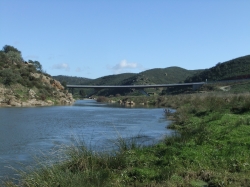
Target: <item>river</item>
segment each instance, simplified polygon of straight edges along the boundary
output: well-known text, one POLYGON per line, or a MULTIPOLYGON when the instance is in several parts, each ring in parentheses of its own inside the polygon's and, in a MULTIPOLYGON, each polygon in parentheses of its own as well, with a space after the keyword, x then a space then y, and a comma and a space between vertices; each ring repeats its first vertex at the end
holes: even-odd
POLYGON ((49 154, 50 151, 62 145, 70 145, 78 140, 84 141, 87 146, 94 150, 106 150, 111 148, 119 137, 127 138, 140 135, 139 140, 141 144, 149 144, 154 143, 162 139, 173 132, 165 127, 171 122, 166 119, 162 108, 128 107, 117 105, 98 103, 93 100, 77 100, 74 105, 70 106, 33 107, 26 107, 0 108, 0 179, 8 176, 13 177, 16 172, 9 167, 21 169, 33 164, 34 157, 44 154, 49 154))

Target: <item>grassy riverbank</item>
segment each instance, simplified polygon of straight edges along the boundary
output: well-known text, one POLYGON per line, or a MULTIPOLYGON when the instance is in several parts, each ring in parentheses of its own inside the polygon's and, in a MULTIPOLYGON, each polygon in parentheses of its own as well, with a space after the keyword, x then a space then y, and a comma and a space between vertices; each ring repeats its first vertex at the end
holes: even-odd
POLYGON ((125 142, 121 139, 118 140, 118 149, 111 154, 103 153, 96 153, 86 149, 85 146, 76 146, 66 149, 67 158, 64 162, 60 162, 51 166, 40 165, 40 169, 34 170, 28 174, 24 174, 18 184, 14 184, 9 181, 4 183, 5 186, 23 186, 27 187, 50 186, 60 187, 81 186, 205 186, 250 186, 250 94, 230 94, 216 95, 194 94, 191 95, 183 95, 163 97, 158 97, 151 101, 160 106, 176 108, 177 112, 173 114, 166 113, 167 117, 174 120, 170 128, 178 130, 176 135, 167 138, 162 142, 156 145, 148 147, 140 147, 131 138, 131 142, 125 142))

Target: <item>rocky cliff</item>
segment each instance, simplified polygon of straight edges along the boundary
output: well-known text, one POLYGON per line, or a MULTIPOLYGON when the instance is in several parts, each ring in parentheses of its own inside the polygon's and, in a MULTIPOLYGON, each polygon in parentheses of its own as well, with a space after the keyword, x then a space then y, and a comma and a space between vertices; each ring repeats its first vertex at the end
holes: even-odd
POLYGON ((13 106, 21 107, 24 106, 47 106, 59 104, 64 104, 69 105, 74 103, 74 100, 71 93, 68 93, 68 91, 64 89, 64 88, 59 81, 57 81, 50 77, 40 73, 31 73, 30 75, 36 79, 39 79, 42 87, 48 89, 46 90, 50 92, 50 94, 45 96, 41 93, 41 89, 38 88, 34 86, 35 87, 30 88, 22 85, 18 83, 10 85, 8 85, 0 84, 0 107, 13 106))

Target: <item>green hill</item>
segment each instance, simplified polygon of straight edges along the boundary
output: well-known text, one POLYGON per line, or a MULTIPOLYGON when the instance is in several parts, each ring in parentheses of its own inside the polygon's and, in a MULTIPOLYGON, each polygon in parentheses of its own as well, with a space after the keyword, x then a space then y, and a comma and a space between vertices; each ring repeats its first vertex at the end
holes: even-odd
POLYGON ((250 55, 249 55, 237 58, 221 63, 219 63, 215 66, 205 70, 192 76, 190 76, 184 81, 187 82, 194 82, 207 81, 205 80, 211 81, 226 80, 237 79, 250 78, 250 55))
POLYGON ((188 76, 195 75, 193 74, 203 71, 201 70, 188 70, 178 67, 170 67, 166 68, 157 68, 144 71, 133 76, 129 78, 122 81, 121 84, 127 85, 131 85, 133 84, 137 85, 150 84, 165 84, 178 83, 183 82, 188 76))
POLYGON ((90 79, 78 77, 65 76, 61 75, 57 76, 53 76, 53 78, 61 82, 66 82, 66 84, 92 85, 131 85, 136 84, 134 85, 145 84, 167 84, 183 82, 188 76, 191 76, 202 71, 203 70, 188 70, 178 67, 169 67, 167 68, 157 68, 144 71, 140 73, 125 73, 121 74, 104 76, 96 79, 90 79))
POLYGON ((90 85, 121 85, 123 81, 132 77, 136 74, 133 73, 122 73, 124 74, 111 75, 105 76, 92 80, 89 82, 87 83, 90 85))
POLYGON ((57 75, 59 76, 51 76, 55 79, 61 82, 61 83, 68 84, 72 84, 81 85, 88 84, 88 81, 89 83, 92 79, 85 78, 81 77, 71 76, 57 75))

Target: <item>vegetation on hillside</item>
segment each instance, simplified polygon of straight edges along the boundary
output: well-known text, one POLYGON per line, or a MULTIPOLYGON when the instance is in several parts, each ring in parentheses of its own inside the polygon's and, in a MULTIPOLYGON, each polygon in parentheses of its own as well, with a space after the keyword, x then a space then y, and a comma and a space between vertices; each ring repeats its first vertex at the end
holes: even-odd
POLYGON ((169 67, 167 68, 158 68, 147 70, 143 72, 139 73, 138 77, 136 82, 139 82, 135 84, 141 84, 145 78, 149 83, 150 84, 164 84, 181 83, 189 76, 195 75, 194 74, 203 71, 201 70, 187 70, 183 68, 177 67, 169 67))
POLYGON ((93 79, 91 79, 81 77, 71 76, 57 75, 59 76, 52 76, 54 79, 59 81, 65 85, 69 84, 70 85, 82 85, 89 84, 87 83, 93 79))
POLYGON ((249 55, 237 58, 221 63, 217 63, 214 67, 207 69, 195 75, 189 77, 184 81, 187 82, 194 82, 207 81, 205 80, 212 81, 224 80, 241 79, 245 79, 250 78, 250 55, 249 55))
POLYGON ((24 100, 22 101, 28 100, 32 91, 32 97, 38 100, 44 101, 49 99, 54 101, 52 102, 58 102, 55 100, 59 99, 59 95, 57 93, 57 89, 63 90, 64 88, 52 78, 47 74, 43 71, 41 63, 37 61, 28 60, 27 62, 23 60, 22 56, 20 51, 13 46, 5 45, 1 51, 0 49, 0 84, 2 89, 6 89, 10 91, 13 95, 9 95, 5 93, 4 99, 0 99, 8 104, 9 101, 4 101, 5 100, 24 100))
POLYGON ((0 52, 0 83, 4 84, 5 85, 10 85, 15 83, 19 83, 24 86, 30 87, 37 86, 41 86, 39 80, 39 78, 35 78, 31 73, 43 73, 42 66, 38 61, 34 61, 30 60, 27 62, 24 61, 22 57, 21 52, 17 49, 11 46, 5 45, 1 51, 0 52))
POLYGON ((141 85, 148 84, 163 84, 176 83, 183 82, 188 76, 195 75, 193 74, 203 71, 201 70, 188 70, 178 67, 169 67, 167 68, 158 68, 147 70, 137 74, 135 73, 125 73, 121 74, 104 76, 96 79, 90 79, 77 77, 63 76, 62 75, 58 76, 53 76, 55 79, 61 82, 65 81, 68 84, 76 84, 97 85, 136 85, 143 84, 141 85))
POLYGON ((58 186, 62 187, 93 186, 173 186, 250 186, 250 139, 249 135, 250 129, 250 94, 219 94, 215 95, 207 94, 190 94, 156 98, 155 104, 166 107, 177 108, 177 113, 172 113, 166 112, 166 116, 174 120, 170 128, 177 130, 176 134, 167 138, 159 144, 147 147, 143 147, 137 144, 133 138, 127 142, 122 139, 117 140, 117 149, 110 153, 99 153, 90 151, 82 144, 66 149, 67 153, 64 160, 53 165, 45 165, 41 164, 36 170, 31 170, 30 173, 22 173, 22 177, 16 185, 10 181, 5 181, 4 186, 21 187, 58 186))

